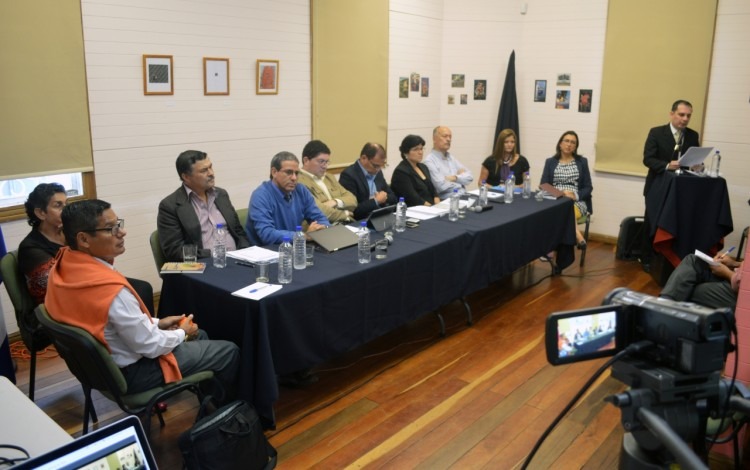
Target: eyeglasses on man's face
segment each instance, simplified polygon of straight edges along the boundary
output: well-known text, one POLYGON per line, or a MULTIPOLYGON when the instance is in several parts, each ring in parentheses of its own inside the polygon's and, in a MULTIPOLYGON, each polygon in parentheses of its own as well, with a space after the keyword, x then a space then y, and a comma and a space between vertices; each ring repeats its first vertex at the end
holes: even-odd
POLYGON ((124 219, 117 219, 117 223, 110 227, 95 228, 89 231, 94 232, 102 231, 109 232, 113 237, 119 234, 123 231, 125 227, 125 223, 124 219))

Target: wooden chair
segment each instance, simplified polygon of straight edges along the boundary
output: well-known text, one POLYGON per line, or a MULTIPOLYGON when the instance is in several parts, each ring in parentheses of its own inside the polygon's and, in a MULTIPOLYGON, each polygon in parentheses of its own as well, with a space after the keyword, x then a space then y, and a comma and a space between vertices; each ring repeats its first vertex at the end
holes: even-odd
POLYGON ((19 269, 17 251, 10 251, 0 261, 0 269, 5 286, 14 308, 17 324, 24 344, 30 352, 29 399, 34 400, 37 353, 51 344, 52 340, 40 325, 34 314, 35 302, 28 290, 24 276, 19 269))
MULTIPOLYGON (((197 394, 200 405, 203 395, 198 385, 202 382, 212 380, 219 387, 212 371, 203 371, 185 377, 180 381, 137 393, 128 393, 125 378, 106 348, 88 332, 80 328, 58 322, 50 317, 44 305, 39 305, 36 309, 36 316, 41 324, 47 329, 59 353, 72 373, 81 383, 85 398, 82 434, 87 434, 89 418, 96 422, 91 395, 92 388, 98 390, 127 413, 136 415, 145 414, 143 421, 146 435, 150 434, 150 423, 155 404, 181 392, 187 390, 197 394)), ((156 409, 161 426, 165 424, 161 412, 156 409)))
POLYGON ((589 236, 589 232, 591 217, 591 213, 587 213, 580 217, 577 221, 577 225, 585 224, 584 234, 583 235, 585 240, 587 244, 581 251, 580 261, 579 266, 582 267, 584 266, 587 248, 589 236))

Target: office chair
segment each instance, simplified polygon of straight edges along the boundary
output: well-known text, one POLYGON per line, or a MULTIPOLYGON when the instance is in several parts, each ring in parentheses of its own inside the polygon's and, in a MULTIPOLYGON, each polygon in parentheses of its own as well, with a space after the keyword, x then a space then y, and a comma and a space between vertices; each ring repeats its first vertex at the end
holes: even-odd
MULTIPOLYGON (((64 360, 69 369, 82 385, 85 399, 82 434, 87 434, 89 418, 96 422, 90 390, 96 389, 118 405, 126 413, 138 415, 145 413, 143 421, 146 436, 150 435, 151 418, 155 404, 181 392, 187 390, 197 395, 200 404, 204 397, 198 385, 202 382, 210 380, 220 387, 212 371, 203 371, 184 377, 180 381, 137 393, 127 393, 127 383, 119 368, 115 363, 106 347, 85 330, 58 322, 50 317, 44 305, 39 305, 36 309, 36 315, 39 321, 48 331, 60 355, 64 360)), ((161 411, 157 409, 156 413, 163 428, 165 424, 161 411)))
POLYGON ((33 313, 36 303, 29 292, 25 280, 24 275, 20 272, 17 257, 17 251, 11 251, 4 256, 0 262, 0 268, 5 286, 14 308, 17 324, 24 344, 30 352, 29 395, 30 400, 34 401, 37 352, 52 344, 52 340, 40 325, 33 313))
POLYGON ((161 269, 163 265, 166 261, 164 254, 161 248, 159 238, 158 231, 154 230, 150 236, 149 240, 151 249, 155 264, 156 264, 157 272, 161 277, 161 269))
POLYGON ((240 223, 244 228, 246 221, 248 212, 248 208, 242 208, 244 209, 240 209, 236 210, 236 212, 240 223))

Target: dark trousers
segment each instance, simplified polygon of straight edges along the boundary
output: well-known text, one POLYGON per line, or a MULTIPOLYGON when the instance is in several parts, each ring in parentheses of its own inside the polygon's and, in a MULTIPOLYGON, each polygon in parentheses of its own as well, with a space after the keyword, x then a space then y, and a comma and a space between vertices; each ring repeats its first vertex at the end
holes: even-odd
POLYGON ((737 302, 737 293, 733 290, 729 281, 714 276, 706 263, 691 253, 684 258, 669 278, 660 294, 679 301, 688 301, 712 308, 719 308, 728 307, 734 310, 737 302))
MULTIPOLYGON (((229 341, 217 340, 209 340, 207 334, 201 330, 197 340, 182 343, 172 351, 178 363, 179 369, 184 377, 199 372, 209 370, 213 371, 215 376, 225 389, 232 395, 234 390, 239 368, 239 349, 237 345, 229 341)), ((134 393, 144 391, 164 385, 163 373, 157 359, 144 358, 134 363, 121 369, 128 386, 128 393, 134 393)))

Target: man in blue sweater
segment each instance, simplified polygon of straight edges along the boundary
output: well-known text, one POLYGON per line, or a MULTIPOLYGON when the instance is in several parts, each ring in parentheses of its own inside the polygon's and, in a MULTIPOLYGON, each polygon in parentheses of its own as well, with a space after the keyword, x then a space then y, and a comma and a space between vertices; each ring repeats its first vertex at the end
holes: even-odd
POLYGON ((299 161, 294 154, 284 151, 275 155, 271 162, 271 175, 270 180, 263 182, 251 195, 245 229, 252 243, 258 245, 280 244, 284 236, 293 237, 296 226, 301 225, 305 222, 309 224, 307 228, 308 232, 323 229, 329 226, 330 222, 317 206, 313 197, 306 187, 297 183, 299 171, 299 161))

